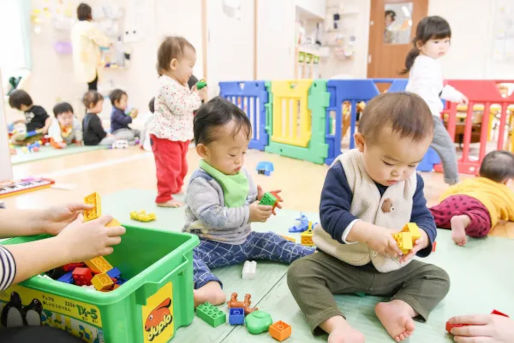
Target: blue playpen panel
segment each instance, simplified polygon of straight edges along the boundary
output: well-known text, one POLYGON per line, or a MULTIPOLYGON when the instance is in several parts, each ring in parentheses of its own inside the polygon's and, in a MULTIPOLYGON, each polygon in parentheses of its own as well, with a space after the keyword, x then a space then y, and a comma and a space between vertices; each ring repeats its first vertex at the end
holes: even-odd
POLYGON ((263 151, 268 144, 268 135, 265 129, 266 125, 266 105, 269 101, 268 92, 265 85, 265 81, 231 81, 227 82, 219 82, 220 92, 220 96, 232 102, 246 113, 252 125, 252 137, 249 144, 249 148, 263 151))

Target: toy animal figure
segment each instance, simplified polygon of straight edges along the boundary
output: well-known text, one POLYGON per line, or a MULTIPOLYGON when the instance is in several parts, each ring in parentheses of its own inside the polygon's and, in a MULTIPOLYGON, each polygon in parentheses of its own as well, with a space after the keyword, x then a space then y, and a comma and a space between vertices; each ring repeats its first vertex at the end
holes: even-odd
POLYGON ((236 291, 231 294, 231 299, 227 303, 229 308, 243 308, 246 315, 254 311, 258 310, 258 308, 256 307, 250 308, 251 300, 251 295, 247 293, 245 295, 243 303, 237 300, 238 295, 236 291))

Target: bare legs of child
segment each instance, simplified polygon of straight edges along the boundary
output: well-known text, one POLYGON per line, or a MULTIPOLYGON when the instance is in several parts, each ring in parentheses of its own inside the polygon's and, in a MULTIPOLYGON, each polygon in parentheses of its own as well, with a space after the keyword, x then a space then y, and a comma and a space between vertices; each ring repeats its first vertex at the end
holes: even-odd
POLYGON ((194 290, 194 306, 195 308, 199 305, 203 303, 208 302, 213 305, 219 305, 223 304, 226 300, 226 296, 222 289, 220 285, 217 281, 211 281, 206 283, 206 284, 199 288, 194 290))
MULTIPOLYGON (((389 302, 381 302, 376 305, 375 312, 378 318, 390 336, 397 342, 399 342, 409 337, 413 332, 415 328, 413 319, 417 314, 410 305, 401 300, 396 299, 389 302)), ((320 327, 329 334, 328 343, 364 342, 365 338, 363 334, 349 325, 349 323, 341 316, 334 316, 322 323, 320 327)))
POLYGON ((456 244, 460 246, 464 246, 467 242, 466 234, 465 229, 470 224, 471 220, 469 216, 465 215, 458 215, 452 217, 450 221, 452 234, 451 235, 452 239, 456 244))
POLYGON ((184 205, 183 203, 178 201, 174 199, 172 199, 162 203, 157 203, 157 206, 161 207, 176 208, 180 207, 184 205))

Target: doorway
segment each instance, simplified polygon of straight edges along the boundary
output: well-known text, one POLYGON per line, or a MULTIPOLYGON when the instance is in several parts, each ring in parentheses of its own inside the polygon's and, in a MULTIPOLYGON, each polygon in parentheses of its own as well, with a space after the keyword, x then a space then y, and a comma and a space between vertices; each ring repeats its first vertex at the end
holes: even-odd
POLYGON ((427 15, 428 4, 428 0, 371 0, 370 17, 370 31, 369 36, 368 59, 367 78, 393 78, 402 77, 399 72, 404 69, 404 64, 405 58, 412 45, 412 40, 415 34, 416 26, 419 21, 427 15))

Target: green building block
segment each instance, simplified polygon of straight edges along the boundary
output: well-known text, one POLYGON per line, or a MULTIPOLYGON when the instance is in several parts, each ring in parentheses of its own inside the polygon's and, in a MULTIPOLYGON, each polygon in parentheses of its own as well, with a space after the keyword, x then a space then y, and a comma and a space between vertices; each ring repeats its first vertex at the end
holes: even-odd
POLYGON ((206 81, 202 79, 203 80, 198 81, 196 85, 197 89, 199 90, 207 86, 207 85, 206 81))
POLYGON ((268 331, 270 325, 273 323, 271 315, 265 312, 257 310, 249 314, 245 318, 245 325, 248 331, 252 334, 259 334, 268 331))
POLYGON ((204 320, 206 322, 213 327, 216 327, 226 322, 226 314, 220 310, 215 306, 209 303, 200 304, 196 309, 197 316, 204 320))
POLYGON ((272 193, 266 192, 261 199, 259 203, 261 205, 265 205, 274 206, 277 201, 276 197, 271 194, 272 193))

